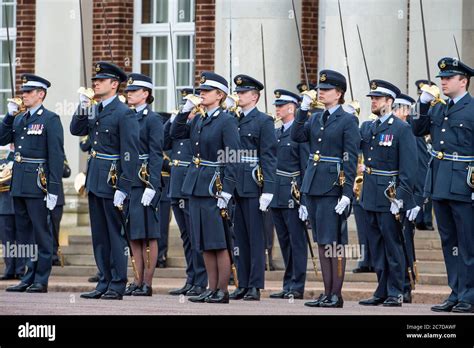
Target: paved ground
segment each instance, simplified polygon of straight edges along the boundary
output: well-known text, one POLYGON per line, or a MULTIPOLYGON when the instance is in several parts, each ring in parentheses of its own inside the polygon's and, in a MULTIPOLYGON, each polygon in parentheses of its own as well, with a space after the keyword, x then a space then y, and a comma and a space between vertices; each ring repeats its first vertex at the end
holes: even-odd
POLYGON ((0 291, 0 314, 5 315, 80 315, 84 314, 91 315, 210 315, 214 314, 225 315, 433 315, 437 313, 430 311, 430 304, 405 304, 402 308, 368 307, 360 306, 356 301, 346 301, 343 309, 308 308, 303 305, 306 300, 280 300, 264 298, 259 302, 231 301, 229 305, 209 304, 200 304, 190 303, 186 297, 178 297, 160 294, 155 295, 150 298, 126 297, 121 301, 89 300, 81 299, 78 292, 50 292, 46 294, 11 293, 0 291))

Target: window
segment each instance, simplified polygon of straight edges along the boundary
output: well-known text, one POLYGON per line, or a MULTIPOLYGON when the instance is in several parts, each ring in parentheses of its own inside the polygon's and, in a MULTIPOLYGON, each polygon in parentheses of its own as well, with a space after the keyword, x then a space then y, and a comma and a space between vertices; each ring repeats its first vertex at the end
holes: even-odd
POLYGON ((134 71, 142 73, 152 77, 154 86, 154 111, 169 112, 177 107, 176 102, 181 88, 192 87, 194 56, 193 48, 195 28, 194 21, 194 0, 135 0, 134 37, 134 71), (176 90, 174 90, 173 70, 175 72, 176 84, 176 90), (174 70, 171 62, 172 57, 175 65, 174 70), (173 58, 171 48, 171 41, 173 45, 173 58), (170 41, 170 23, 172 39, 170 41))
MULTIPOLYGON (((11 42, 10 45, 10 50, 13 64, 15 61, 15 47, 16 31, 15 27, 16 19, 16 0, 0 0, 0 114, 4 115, 7 110, 6 106, 7 102, 6 99, 11 97, 11 89, 9 60, 8 51, 9 53, 8 47, 6 23, 5 19, 7 17, 9 34, 11 42)), ((13 71, 13 77, 15 81, 15 71, 13 71)), ((15 69, 14 63, 12 68, 15 69)))

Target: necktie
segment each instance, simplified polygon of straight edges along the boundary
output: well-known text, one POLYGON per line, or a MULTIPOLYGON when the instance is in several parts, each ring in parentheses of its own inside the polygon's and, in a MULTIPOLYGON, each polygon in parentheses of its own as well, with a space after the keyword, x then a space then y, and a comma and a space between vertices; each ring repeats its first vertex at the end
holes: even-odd
POLYGON ((453 100, 450 100, 448 106, 448 111, 453 105, 454 107, 454 103, 455 104, 453 100))
POLYGON ((282 127, 279 129, 279 137, 281 137, 283 135, 284 131, 284 126, 280 126, 282 127))
POLYGON ((27 111, 27 113, 25 115, 25 120, 28 120, 29 119, 31 115, 29 111, 27 111))
POLYGON ((101 113, 103 109, 104 108, 102 103, 100 103, 98 107, 99 114, 100 113, 101 113))
POLYGON ((330 114, 328 110, 326 110, 323 114, 323 124, 324 124, 326 123, 328 118, 330 114))
POLYGON ((378 128, 381 124, 381 120, 379 119, 377 119, 375 123, 376 128, 378 128))

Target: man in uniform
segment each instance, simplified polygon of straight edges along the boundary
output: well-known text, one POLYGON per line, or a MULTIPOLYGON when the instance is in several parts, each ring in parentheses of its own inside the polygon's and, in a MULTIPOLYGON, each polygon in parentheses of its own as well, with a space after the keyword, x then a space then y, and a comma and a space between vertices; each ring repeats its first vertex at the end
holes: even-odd
MULTIPOLYGON (((292 186, 295 181, 300 188, 309 155, 309 143, 297 143, 290 138, 291 129, 300 98, 297 94, 282 89, 278 89, 274 91, 275 97, 276 116, 281 119, 283 125, 276 132, 278 145, 277 152, 277 164, 275 194, 270 206, 285 266, 285 271, 283 281, 283 290, 276 293, 270 294, 270 298, 286 298, 303 299, 306 275, 308 246, 305 237, 305 222, 307 218, 307 211, 302 207, 305 212, 300 219, 299 208, 299 203, 295 202, 295 198, 292 194, 292 186)), ((300 202, 304 207, 304 201, 300 202)))
POLYGON ((440 71, 437 77, 441 78, 442 91, 449 99, 443 103, 439 97, 439 90, 434 86, 425 87, 419 101, 419 117, 413 120, 413 131, 416 136, 430 135, 432 140, 431 159, 425 187, 432 198, 438 229, 440 234, 451 293, 443 303, 432 307, 432 311, 468 313, 474 312, 474 160, 474 101, 468 91, 471 76, 474 75, 474 70, 457 59, 446 57, 437 62, 440 71))
MULTIPOLYGON (((188 167, 191 163, 193 155, 189 138, 183 139, 172 139, 169 133, 171 126, 171 120, 168 120, 164 126, 165 140, 164 147, 171 155, 171 159, 170 164, 171 168, 169 189, 168 194, 171 199, 171 204, 176 222, 180 231, 186 262, 186 283, 182 288, 174 289, 169 292, 172 295, 177 295, 198 296, 205 291, 208 281, 202 254, 196 247, 195 238, 191 233, 191 225, 189 211, 189 202, 188 197, 183 194, 181 189, 187 172, 188 167)), ((187 88, 180 91, 183 98, 193 93, 193 88, 187 88)), ((187 122, 190 123, 196 114, 191 112, 187 122)))
MULTIPOLYGON (((7 245, 14 246, 18 237, 18 234, 16 230, 13 199, 10 194, 11 176, 11 169, 13 165, 14 155, 11 145, 6 145, 1 147, 0 148, 0 164, 3 168, 0 172, 0 226, 2 226, 3 233, 0 234, 0 239, 2 242, 4 249, 8 248, 7 245)), ((0 280, 4 280, 21 279, 25 271, 25 259, 17 256, 16 257, 12 257, 5 255, 4 260, 5 264, 4 275, 0 277, 0 280)))
POLYGON ((53 251, 53 237, 48 225, 48 219, 49 211, 54 209, 57 203, 62 178, 64 153, 63 142, 63 129, 58 115, 46 109, 43 104, 48 88, 52 85, 46 79, 32 74, 23 74, 22 79, 23 84, 21 88, 23 104, 27 110, 23 113, 19 113, 18 105, 12 102, 8 103, 8 113, 0 126, 0 144, 5 145, 14 142, 15 152, 11 191, 14 200, 15 220, 18 234, 17 243, 22 244, 29 244, 37 246, 37 255, 32 255, 27 262, 27 271, 19 284, 5 289, 12 292, 24 292, 43 293, 47 292, 49 275, 51 271, 53 251))
POLYGON ((362 305, 371 306, 383 305, 397 307, 402 305, 403 299, 403 281, 406 268, 404 250, 401 237, 404 214, 409 217, 415 205, 413 194, 413 188, 417 165, 413 163, 413 156, 416 152, 416 143, 410 125, 397 118, 392 112, 393 101, 400 95, 400 90, 391 83, 381 80, 372 80, 370 86, 371 110, 379 118, 372 122, 369 127, 361 127, 361 146, 365 160, 364 182, 361 199, 362 208, 366 210, 369 218, 368 238, 370 250, 373 255, 373 266, 377 274, 378 286, 372 298, 358 302, 362 305))
POLYGON ((265 241, 263 223, 263 214, 267 209, 273 197, 275 186, 276 166, 277 162, 276 155, 277 142, 275 132, 273 118, 259 111, 256 106, 260 96, 260 92, 264 87, 262 83, 247 75, 237 75, 234 79, 237 93, 239 97, 239 105, 242 109, 239 120, 239 131, 242 150, 247 150, 247 155, 241 157, 237 176, 239 180, 236 185, 234 226, 235 240, 238 251, 238 258, 237 263, 239 286, 229 297, 234 300, 260 300, 260 291, 264 286, 265 260, 265 241), (260 168, 263 175, 263 181, 259 180, 260 168))
POLYGON ((130 195, 132 183, 138 171, 138 139, 139 135, 138 122, 135 117, 133 111, 120 101, 117 95, 120 83, 126 81, 126 75, 119 67, 107 62, 100 62, 95 65, 96 75, 93 79, 93 86, 95 94, 101 101, 96 105, 92 105, 87 96, 80 95, 81 104, 72 119, 70 127, 71 133, 78 136, 89 135, 92 146, 91 153, 88 163, 86 186, 88 193, 92 238, 95 259, 100 273, 100 278, 95 290, 81 294, 81 298, 92 299, 121 300, 126 287, 128 254, 126 240, 121 233, 121 219, 124 219, 122 210, 125 199, 130 195))

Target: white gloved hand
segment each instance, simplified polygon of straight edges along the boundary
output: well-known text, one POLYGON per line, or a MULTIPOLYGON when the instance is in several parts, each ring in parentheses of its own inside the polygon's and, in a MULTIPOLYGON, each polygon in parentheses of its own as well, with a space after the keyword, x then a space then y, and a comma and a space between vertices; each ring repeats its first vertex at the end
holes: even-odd
POLYGON ((269 193, 262 193, 261 197, 260 195, 259 204, 260 204, 259 209, 262 211, 266 211, 269 205, 273 198, 273 194, 269 193))
POLYGON ((197 106, 202 102, 202 98, 192 95, 187 95, 187 96, 183 98, 186 99, 186 103, 184 105, 182 109, 182 112, 185 113, 192 111, 193 108, 197 106))
POLYGON ((13 115, 12 116, 17 114, 19 110, 19 105, 14 102, 9 101, 7 105, 8 113, 9 115, 13 115))
POLYGON ((57 204, 58 196, 53 194, 48 193, 45 198, 44 200, 46 201, 46 206, 49 210, 53 210, 57 204))
POLYGON ((299 216, 300 220, 305 221, 308 219, 308 212, 306 206, 302 205, 298 208, 299 216))
POLYGON ((126 194, 119 190, 116 190, 114 195, 114 199, 113 203, 115 207, 119 207, 123 206, 123 203, 126 197, 126 194))
POLYGON ((414 221, 416 218, 418 214, 421 209, 419 206, 417 206, 411 209, 406 212, 406 215, 409 221, 414 221))
POLYGON ((229 96, 228 95, 225 101, 225 103, 227 110, 229 110, 235 106, 235 102, 234 99, 229 96))
POLYGON ((310 96, 306 94, 304 94, 303 97, 303 99, 301 103, 301 109, 305 111, 309 110, 312 102, 312 100, 310 96))
POLYGON ((400 212, 400 208, 404 207, 403 206, 403 202, 404 201, 395 199, 393 202, 391 202, 390 212, 394 215, 398 214, 400 212))
POLYGON ((148 188, 145 188, 143 195, 142 194, 141 204, 146 207, 150 205, 156 193, 156 191, 152 189, 148 188))
POLYGON ((343 195, 339 200, 338 203, 335 208, 335 212, 340 215, 342 215, 347 206, 350 204, 350 198, 346 196, 343 195))
POLYGON ((435 99, 435 96, 434 96, 430 93, 426 91, 423 91, 420 97, 420 101, 425 104, 430 103, 435 99))
POLYGON ((80 105, 82 109, 86 109, 90 107, 91 105, 91 99, 87 96, 83 94, 80 94, 79 97, 80 101, 80 105))
POLYGON ((217 201, 217 205, 219 208, 220 209, 225 209, 227 206, 232 196, 231 194, 225 192, 221 192, 220 196, 217 201))
POLYGON ((170 119, 170 123, 173 123, 177 115, 177 113, 173 113, 175 112, 171 113, 170 119))

